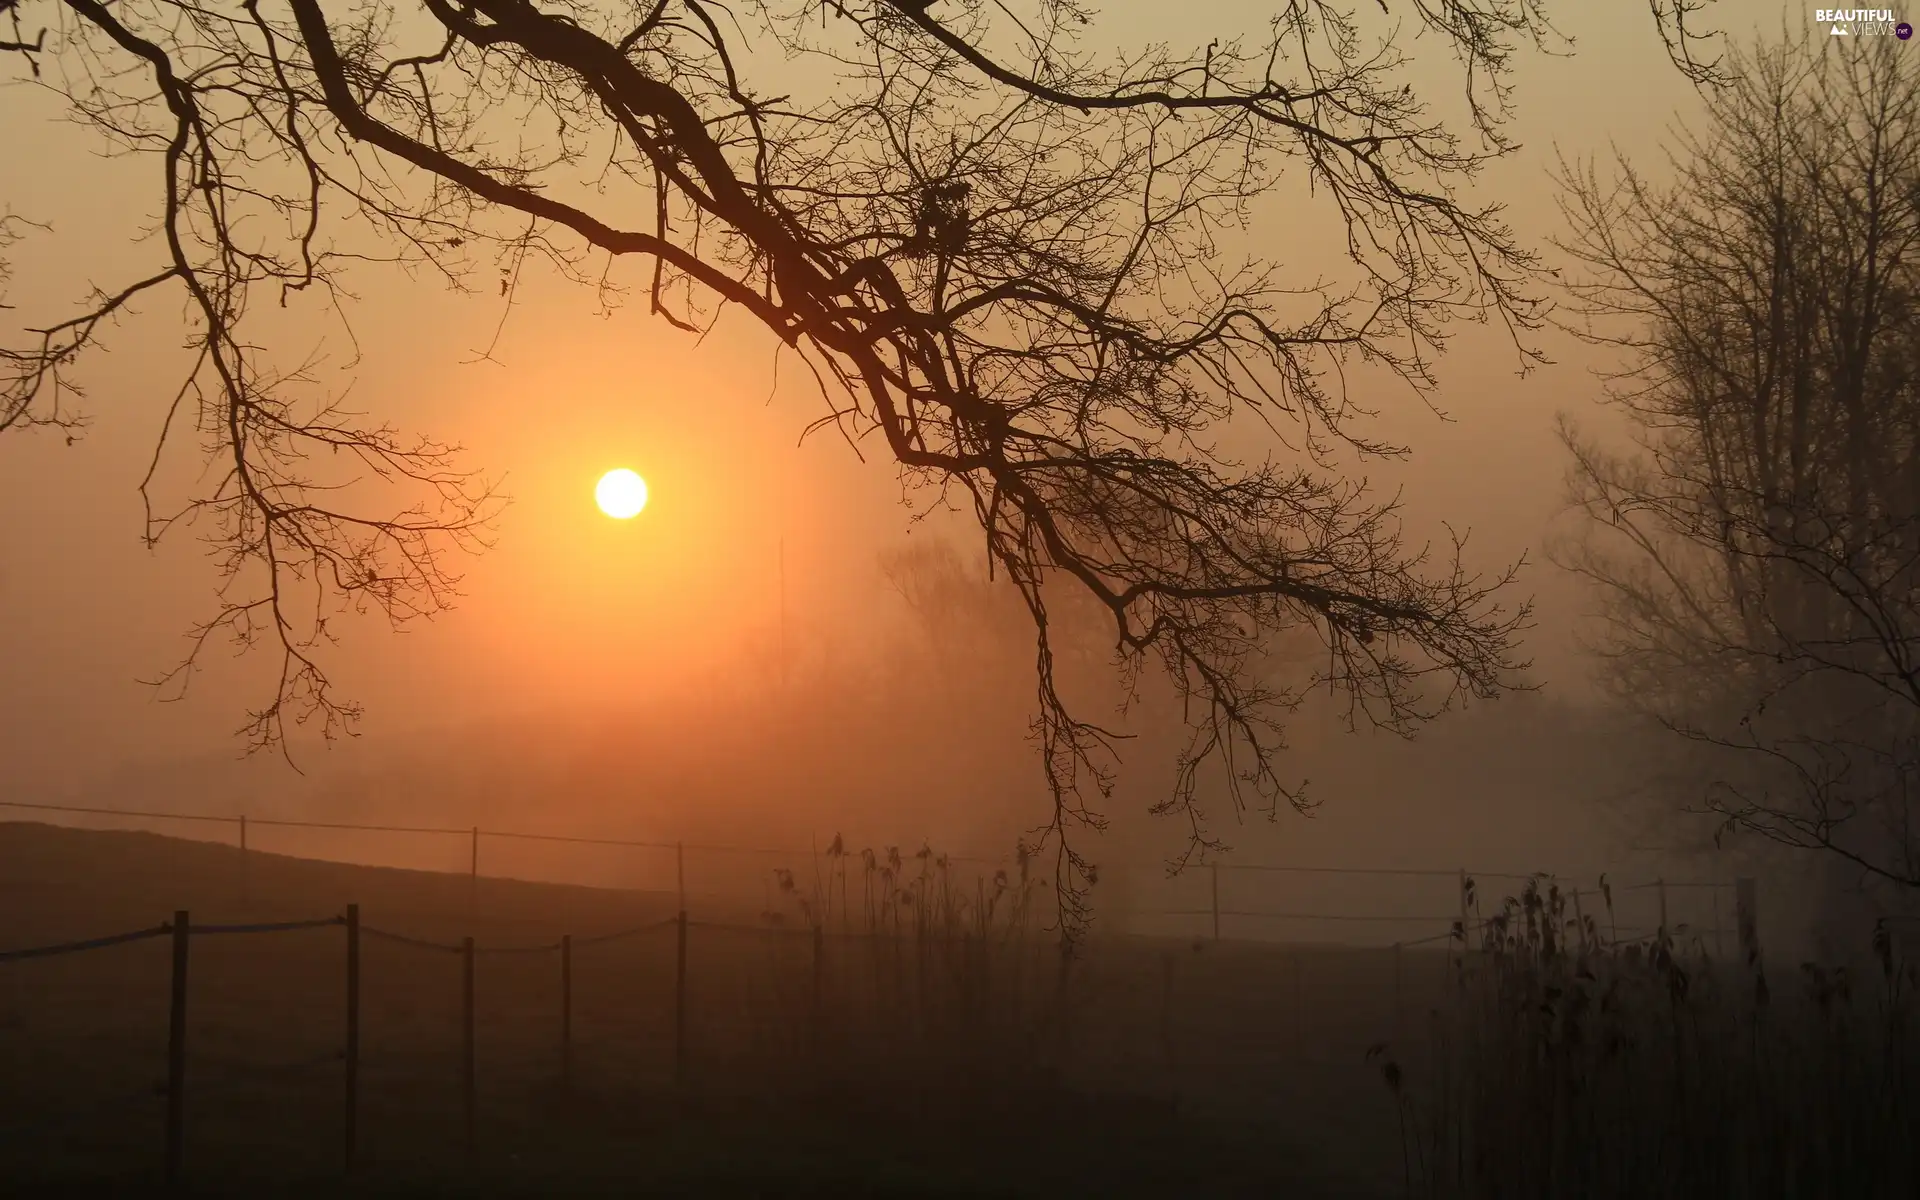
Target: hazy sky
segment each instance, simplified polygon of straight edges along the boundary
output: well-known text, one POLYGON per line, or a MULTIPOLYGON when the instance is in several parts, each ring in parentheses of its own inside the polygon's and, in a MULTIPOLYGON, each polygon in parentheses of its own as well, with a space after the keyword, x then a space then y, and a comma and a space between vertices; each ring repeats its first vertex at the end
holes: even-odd
MULTIPOLYGON (((334 671, 343 692, 368 704, 360 755, 419 727, 520 711, 621 706, 700 687, 776 636, 780 547, 784 541, 790 622, 806 643, 856 647, 893 614, 874 556, 906 536, 908 511, 884 456, 862 464, 831 434, 794 447, 819 405, 793 365, 776 381, 766 338, 730 317, 701 345, 633 308, 601 316, 590 293, 537 274, 521 289, 490 362, 475 361, 503 315, 498 296, 458 297, 388 270, 356 275, 356 366, 340 331, 324 331, 328 379, 367 412, 460 442, 513 498, 491 553, 464 564, 466 598, 454 614, 396 637, 374 620, 351 623, 334 671), (650 480, 654 503, 638 522, 611 523, 594 512, 590 488, 601 471, 625 464, 650 480)), ((150 553, 141 547, 138 484, 160 422, 180 335, 171 303, 148 302, 85 368, 93 426, 74 446, 48 435, 0 437, 0 787, 25 795, 158 757, 230 753, 245 703, 258 698, 273 663, 215 652, 186 702, 162 705, 137 681, 171 666, 189 622, 212 611, 213 567, 189 535, 150 553)), ((1557 334, 1542 338, 1557 363, 1520 380, 1511 348, 1493 331, 1463 331, 1440 369, 1443 422, 1393 396, 1380 428, 1414 447, 1411 465, 1372 473, 1381 484, 1403 484, 1415 527, 1442 519, 1472 531, 1476 562, 1494 566, 1537 548, 1557 507, 1562 468, 1551 430, 1556 411, 1591 417, 1597 392, 1591 353, 1557 334)), ((1555 147, 1574 157, 1619 150, 1649 163, 1665 126, 1692 107, 1689 86, 1666 61, 1644 4, 1568 4, 1554 19, 1579 42, 1572 58, 1527 57, 1516 75, 1520 153, 1486 172, 1481 193, 1504 200, 1523 239, 1538 244, 1556 225, 1549 171, 1555 147)), ((1 189, 8 209, 56 228, 15 251, 11 321, 34 321, 154 260, 155 249, 129 241, 151 208, 153 161, 101 159, 90 136, 58 123, 48 96, 21 85, 5 92, 0 161, 15 165, 1 189)), ((1259 4, 1182 3, 1176 29, 1149 29, 1130 18, 1166 7, 1114 4, 1099 28, 1114 45, 1157 35, 1191 42, 1258 26, 1259 4)), ((1574 687, 1579 668, 1567 645, 1578 594, 1542 562, 1522 582, 1542 603, 1533 649, 1550 684, 1574 687)), ((1711 15, 1720 29, 1779 28, 1778 4, 1721 0, 1711 15)), ((1420 62, 1420 73, 1455 86, 1450 62, 1420 62)), ((190 487, 195 463, 188 453, 166 479, 190 487)))

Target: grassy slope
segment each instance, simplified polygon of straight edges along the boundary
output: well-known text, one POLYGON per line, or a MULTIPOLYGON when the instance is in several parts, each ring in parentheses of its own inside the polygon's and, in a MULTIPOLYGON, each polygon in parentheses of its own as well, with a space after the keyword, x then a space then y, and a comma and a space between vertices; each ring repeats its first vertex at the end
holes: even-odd
MULTIPOLYGON (((990 1195, 1342 1196, 1374 1194, 1399 1178, 1399 1157, 1374 1135, 1390 1117, 1359 1067, 1358 1045, 1389 1031, 1354 997, 1387 987, 1379 962, 1320 955, 1302 977, 1301 960, 1266 951, 1135 946, 1094 955, 1081 986, 1092 1000, 1077 1034, 1080 1084, 1058 1087, 1022 1062, 989 1086, 958 1081, 955 1063, 856 1073, 834 1090, 778 1085, 760 1075, 807 965, 805 939, 697 929, 689 950, 693 1095, 676 1098, 671 1087, 672 930, 578 951, 575 963, 576 1090, 564 1100, 557 1089, 557 969, 552 955, 482 955, 476 972, 480 1155, 468 1163, 459 1130, 459 959, 369 939, 364 958, 362 1177, 353 1194, 990 1195)), ((0 903, 10 915, 0 946, 30 945, 152 925, 183 906, 197 923, 323 916, 358 901, 367 924, 443 941, 471 932, 482 945, 526 944, 623 928, 670 916, 671 896, 482 879, 472 917, 466 877, 251 854, 244 877, 234 848, 151 835, 0 823, 0 903)), ((338 1192, 342 954, 338 930, 195 940, 190 981, 189 1166, 198 1191, 241 1194, 338 1192)), ((1 1178, 68 1188, 90 1178, 120 1193, 153 1177, 159 1159, 168 943, 156 940, 63 958, 0 964, 1 1178)), ((858 948, 834 944, 835 962, 857 974, 858 948)), ((696 914, 710 921, 749 920, 744 912, 696 914)), ((852 1046, 863 1032, 852 1020, 837 1034, 852 1046)))

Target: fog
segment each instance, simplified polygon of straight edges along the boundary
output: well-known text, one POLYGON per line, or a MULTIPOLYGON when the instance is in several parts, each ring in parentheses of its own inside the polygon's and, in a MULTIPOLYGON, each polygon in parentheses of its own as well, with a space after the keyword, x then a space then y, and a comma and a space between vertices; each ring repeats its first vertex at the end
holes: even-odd
POLYGON ((1539 0, 1077 5, 1074 0, 438 5, 0 0, 0 637, 0 1180, 202 1195, 628 1195, 1898 1197, 1920 1195, 1916 801, 1920 794, 1920 190, 1920 117, 1906 23, 1756 0, 1565 5, 1544 29, 1539 0), (432 449, 394 472, 391 446, 419 434, 486 482, 477 531, 438 564, 409 556, 470 499, 432 449), (80 355, 15 350, 140 277, 152 280, 80 355), (78 427, 12 427, 68 365, 78 427), (1475 123, 1512 40, 1510 154, 1475 123), (617 467, 647 480, 644 512, 599 512, 594 484, 617 467), (1576 337, 1584 300, 1627 332, 1576 337), (1475 210, 1494 200, 1531 261, 1475 210), (1662 40, 1683 15, 1722 39, 1662 40))
MULTIPOLYGON (((431 280, 372 265, 357 274, 350 329, 282 321, 289 345, 321 345, 320 382, 397 425, 450 438, 511 497, 485 554, 460 563, 463 597, 451 615, 396 631, 371 616, 345 620, 325 661, 339 692, 366 707, 355 736, 327 743, 297 733, 287 755, 246 758, 233 730, 270 692, 277 663, 214 645, 182 695, 146 687, 184 653, 183 630, 210 613, 218 575, 188 529, 144 550, 139 485, 165 410, 154 382, 180 367, 175 313, 155 303, 124 319, 84 374, 91 427, 75 442, 45 434, 0 438, 0 780, 9 796, 99 805, 503 829, 799 849, 831 840, 1001 857, 1050 815, 1028 722, 1033 709, 1031 633, 996 614, 969 651, 901 596, 884 563, 911 547, 935 547, 993 604, 967 522, 902 491, 881 447, 851 448, 832 429, 798 440, 821 406, 810 380, 737 317, 698 339, 647 318, 640 303, 602 312, 593 295, 533 266, 513 297, 450 295, 431 280), (608 522, 591 508, 592 479, 613 465, 631 465, 651 481, 654 502, 639 521, 608 522)), ((1594 349, 1550 330, 1539 338, 1551 361, 1526 375, 1504 329, 1465 328, 1439 367, 1438 414, 1401 390, 1380 389, 1374 434, 1411 446, 1411 458, 1365 468, 1379 493, 1401 492, 1413 540, 1465 529, 1470 566, 1490 572, 1527 558, 1513 597, 1535 601, 1528 691, 1449 715, 1411 741, 1358 731, 1312 701, 1293 717, 1282 778, 1306 782, 1314 811, 1238 814, 1215 779, 1202 804, 1235 863, 1652 873, 1691 835, 1650 825, 1622 796, 1647 782, 1643 749, 1598 708, 1577 641, 1587 597, 1540 557, 1563 505, 1556 414, 1605 429, 1596 374, 1611 365, 1594 349)), ((1577 54, 1527 60, 1516 74, 1518 154, 1489 168, 1477 187, 1504 200, 1522 240, 1537 246, 1556 229, 1551 163, 1618 151, 1657 170, 1662 131, 1696 106, 1642 10, 1587 7, 1560 16, 1577 54)), ((36 164, 8 184, 13 211, 55 227, 14 252, 9 317, 48 313, 123 267, 143 215, 142 160, 102 159, 58 122, 45 94, 15 90, 0 161, 36 164)), ((1105 838, 1087 833, 1092 858, 1154 870, 1185 846, 1185 826, 1144 816, 1170 786, 1180 727, 1149 686, 1130 718, 1105 838)), ((1104 719, 1118 699, 1097 633, 1086 632, 1076 675, 1089 714, 1104 719)), ((1313 256, 1283 208, 1251 236, 1255 248, 1313 256)), ((165 456, 155 491, 179 497, 200 480, 191 448, 165 456)), ((1734 33, 1782 20, 1778 6, 1727 4, 1716 21, 1734 33)), ((1257 24, 1257 6, 1205 5, 1208 22, 1257 24)), ((1130 11, 1115 14, 1115 38, 1164 34, 1130 11)))

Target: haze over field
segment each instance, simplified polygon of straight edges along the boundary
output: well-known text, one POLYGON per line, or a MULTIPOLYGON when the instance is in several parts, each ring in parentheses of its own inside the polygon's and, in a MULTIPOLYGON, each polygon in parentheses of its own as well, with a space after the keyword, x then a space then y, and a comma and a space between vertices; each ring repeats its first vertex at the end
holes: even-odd
MULTIPOLYGON (((727 314, 703 340, 646 317, 643 297, 602 313, 593 296, 530 259, 509 304, 490 289, 467 297, 378 265, 355 269, 351 331, 296 305, 274 326, 292 358, 318 348, 317 379, 398 426, 456 439, 511 498, 485 555, 454 563, 465 595, 453 613, 391 634, 377 616, 343 619, 328 664, 341 693, 366 705, 358 736, 328 745, 295 736, 296 775, 272 754, 241 762, 232 730, 272 683, 270 657, 210 654, 183 700, 165 704, 138 681, 171 668, 218 580, 189 534, 144 551, 139 485, 166 407, 154 384, 181 366, 174 312, 164 303, 139 304, 85 371, 92 427, 74 444, 50 434, 0 438, 0 667, 0 769, 9 795, 106 803, 802 846, 840 831, 856 845, 920 844, 997 855, 1045 817, 1046 795, 1026 726, 1032 712, 1031 643, 1016 606, 981 624, 978 650, 956 652, 942 618, 906 603, 883 562, 909 548, 947 547, 967 588, 985 577, 968 523, 902 491, 883 452, 863 463, 831 426, 795 444, 822 404, 804 369, 776 361, 768 335, 727 314), (652 501, 632 522, 606 520, 592 504, 593 481, 621 465, 646 476, 652 501)), ((1371 433, 1410 446, 1411 458, 1364 468, 1378 492, 1400 490, 1415 539, 1469 531, 1468 564, 1486 572, 1528 558, 1513 595, 1539 606, 1523 648, 1539 691, 1472 706, 1406 743, 1382 734, 1346 735, 1337 713, 1311 703, 1294 719, 1281 775, 1309 781, 1319 814, 1237 823, 1223 795, 1205 805, 1239 860, 1592 871, 1646 858, 1647 829, 1611 802, 1654 769, 1616 723, 1597 713, 1576 639, 1586 594, 1540 558, 1564 499, 1556 413, 1605 430, 1610 418, 1596 407, 1607 355, 1552 330, 1538 336, 1551 361, 1526 375, 1504 329, 1464 327, 1438 368, 1437 415, 1400 385, 1370 382, 1371 433)), ((1549 170, 1554 161, 1620 152, 1656 172, 1663 131, 1699 108, 1642 10, 1587 5, 1554 16, 1578 52, 1518 63, 1517 154, 1488 168, 1478 191, 1502 200, 1523 243, 1538 247, 1560 227, 1549 170)), ((45 313, 150 249, 123 239, 146 213, 145 159, 104 159, 61 123, 48 94, 16 87, 0 142, 4 161, 35 164, 8 185, 14 212, 54 226, 13 251, 12 315, 45 313)), ((1169 787, 1179 740, 1149 684, 1109 812, 1117 826, 1097 858, 1148 863, 1177 849, 1185 831, 1142 815, 1169 787)), ((1205 4, 1165 10, 1114 4, 1101 35, 1129 45, 1204 29, 1257 30, 1260 5, 1205 4)), ((1308 274, 1328 248, 1305 204, 1269 195, 1247 242, 1308 274)), ((1799 26, 1798 9, 1727 0, 1713 17, 1730 34, 1799 26)), ((182 444, 161 461, 156 493, 185 494, 200 466, 182 444)), ((1102 706, 1111 699, 1096 637, 1075 677, 1102 706)), ((1438 47, 1407 76, 1438 94, 1454 65, 1438 47)))
POLYGON ((1733 0, 1567 5, 1530 0, 1217 0, 1093 9, 1060 0, 4 0, 0 8, 0 896, 0 1177, 9 1189, 235 1194, 1035 1196, 1912 1200, 1920 1188, 1920 251, 1920 53, 1901 14, 1733 0))

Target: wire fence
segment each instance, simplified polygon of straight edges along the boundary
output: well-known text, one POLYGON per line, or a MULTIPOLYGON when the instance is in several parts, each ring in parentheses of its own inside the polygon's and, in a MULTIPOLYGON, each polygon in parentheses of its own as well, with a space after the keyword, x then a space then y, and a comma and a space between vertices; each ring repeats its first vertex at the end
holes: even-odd
MULTIPOLYGON (((364 923, 358 903, 339 914, 307 919, 241 923, 195 923, 186 909, 153 926, 49 944, 0 949, 0 965, 106 951, 131 943, 163 938, 170 940, 165 1083, 159 1088, 109 1098, 87 1114, 94 1120, 156 1091, 165 1098, 160 1141, 163 1177, 169 1185, 180 1183, 185 1159, 190 1072, 203 1083, 207 1072, 269 1081, 338 1068, 342 1167, 354 1170, 362 1125, 364 940, 373 940, 458 961, 460 985, 458 1076, 461 1139, 469 1158, 474 1154, 478 1124, 476 961, 487 956, 540 957, 557 966, 558 1075, 562 1094, 571 1092, 575 1060, 576 950, 646 937, 672 929, 671 1004, 671 1082, 677 1091, 688 1085, 690 1028, 704 1010, 689 1002, 689 940, 696 929, 705 937, 731 933, 810 942, 813 1022, 821 1020, 822 986, 831 942, 874 950, 879 938, 871 934, 835 939, 820 925, 787 928, 709 920, 693 921, 684 909, 669 918, 577 937, 570 934, 532 944, 480 944, 472 935, 446 940, 364 923), (278 935, 337 928, 343 931, 340 1040, 321 1051, 264 1063, 188 1047, 188 977, 194 939, 278 935)), ((1408 996, 1409 951, 1448 942, 1444 966, 1451 972, 1455 954, 1486 940, 1494 920, 1475 918, 1442 934, 1392 944, 1390 989, 1383 973, 1373 988, 1391 997, 1391 1026, 1397 1039, 1408 1010, 1422 1007, 1408 996)), ((1300 997, 1300 958, 1292 956, 1295 1037, 1304 1039, 1306 1004, 1300 997)), ((1158 952, 1167 973, 1159 1020, 1164 1028, 1170 1017, 1174 953, 1158 952)), ((1055 1002, 1060 1013, 1083 1010, 1067 1003, 1067 960, 1062 960, 1055 1002)), ((903 939, 921 944, 920 1002, 925 988, 924 929, 903 939)), ((875 955, 871 961, 901 963, 898 936, 893 951, 875 955)))
MULTIPOLYGON (((818 874, 809 888, 800 888, 787 868, 788 898, 809 897, 800 922, 783 922, 769 909, 758 923, 689 917, 682 844, 554 836, 503 831, 282 821, 4 802, 4 807, 129 818, 161 817, 189 821, 227 821, 241 828, 262 824, 382 831, 458 833, 471 839, 470 874, 478 882, 478 840, 486 836, 675 849, 679 892, 674 915, 587 933, 529 940, 448 938, 362 921, 358 902, 328 916, 230 923, 194 922, 186 909, 157 924, 98 936, 0 949, 0 963, 18 979, 26 964, 164 938, 170 943, 165 1082, 159 1088, 111 1098, 112 1111, 157 1093, 165 1099, 158 1141, 165 1181, 179 1183, 186 1155, 189 1067, 199 1089, 208 1087, 208 1075, 266 1081, 313 1076, 337 1069, 340 1141, 339 1162, 352 1171, 361 1151, 364 1050, 362 996, 367 977, 362 942, 375 941, 456 963, 459 994, 457 1060, 460 1141, 470 1157, 478 1141, 480 1032, 476 1018, 476 963, 485 958, 548 965, 512 968, 516 974, 557 975, 558 993, 546 1015, 557 1018, 559 1087, 570 1092, 575 1076, 576 955, 586 947, 649 939, 670 930, 671 965, 646 968, 668 992, 667 1030, 656 1042, 675 1090, 687 1088, 691 1069, 690 1043, 697 1025, 721 1020, 712 1010, 721 989, 751 990, 751 981, 727 975, 726 946, 743 934, 811 948, 789 964, 802 982, 774 983, 798 996, 816 1034, 822 1019, 824 982, 835 967, 842 968, 840 983, 859 974, 861 952, 878 988, 882 966, 895 973, 893 983, 920 1005, 928 1003, 926 891, 919 894, 920 915, 905 926, 876 921, 870 896, 856 908, 848 858, 841 856, 824 865, 813 851, 796 853, 794 862, 812 858, 818 874), (287 1052, 273 1062, 258 1062, 204 1047, 188 1052, 188 976, 196 939, 273 937, 341 928, 344 977, 337 1041, 308 1053, 287 1052), (696 932, 715 946, 703 965, 690 972, 689 945, 696 932), (707 1004, 689 996, 690 975, 698 973, 708 990, 707 1004), (864 909, 865 926, 855 930, 851 917, 864 909)), ((1507 873, 1259 864, 1207 864, 1188 881, 1190 887, 1205 887, 1204 903, 1160 909, 1137 908, 1134 914, 1174 921, 1194 941, 1255 941, 1252 932, 1272 923, 1336 923, 1384 933, 1368 947, 1350 947, 1374 965, 1347 980, 1371 979, 1361 991, 1381 998, 1376 1026, 1365 1033, 1369 1041, 1390 1025, 1397 1037, 1407 1014, 1421 1008, 1421 986, 1430 991, 1459 953, 1485 947, 1504 927, 1500 910, 1512 910, 1511 902, 1486 903, 1480 879, 1496 879, 1541 891, 1553 889, 1578 918, 1584 905, 1607 916, 1599 928, 1616 943, 1673 934, 1684 924, 1673 919, 1676 896, 1720 896, 1726 886, 1715 882, 1652 880, 1625 885, 1562 888, 1548 877, 1507 873), (1368 881, 1396 878, 1445 893, 1451 909, 1406 907, 1389 912, 1328 911, 1248 905, 1222 894, 1222 880, 1237 871, 1248 877, 1295 874, 1305 877, 1351 876, 1368 881), (1651 925, 1613 923, 1629 896, 1652 904, 1651 925)), ((1304 994, 1303 953, 1269 954, 1290 963, 1291 984, 1237 980, 1240 988, 1292 989, 1292 1035, 1301 1046, 1324 1035, 1306 1033, 1310 1021, 1355 1020, 1348 1004, 1315 1013, 1304 994)), ((1169 1070, 1180 1056, 1171 1045, 1174 963, 1181 955, 1173 949, 1147 949, 1133 957, 1165 969, 1158 1015, 1169 1070)), ((1085 1006, 1069 1005, 1067 960, 1062 958, 1050 1017, 1029 1007, 1023 1019, 1051 1021, 1061 1030, 1084 1018, 1085 1006)), ((1752 883, 1739 881, 1736 925, 1745 933, 1752 928, 1752 883)), ((1128 990, 1110 976, 1103 983, 1096 976, 1081 983, 1082 995, 1120 996, 1128 990)), ((1112 1032, 1113 1040, 1127 1045, 1145 1041, 1136 1030, 1112 1032)), ((1026 975, 1030 983, 1050 976, 1045 966, 1026 975)), ((1339 986, 1331 963, 1324 968, 1330 987, 1339 986)), ((1721 924, 1716 907, 1713 930, 1717 942, 1721 924)), ((995 977, 1018 975, 994 969, 995 977)))
MULTIPOLYGON (((1557 888, 1575 904, 1582 898, 1596 905, 1595 917, 1615 940, 1651 937, 1673 928, 1725 948, 1730 935, 1736 881, 1650 879, 1609 886, 1604 875, 1593 888, 1546 873, 1427 868, 1212 862, 1172 876, 1166 863, 1105 864, 1102 877, 1119 884, 1095 894, 1096 913, 1108 930, 1144 935, 1354 943, 1382 946, 1440 941, 1474 922, 1488 893, 1479 881, 1557 888), (1365 896, 1305 895, 1288 881, 1348 881, 1368 888, 1365 896), (1421 911, 1362 911, 1383 903, 1420 906, 1421 911)), ((672 856, 672 881, 652 876, 683 910, 689 905, 688 853, 776 860, 784 864, 705 872, 712 882, 699 899, 740 901, 761 889, 764 920, 780 920, 775 884, 784 874, 790 897, 807 897, 800 918, 833 926, 836 885, 843 901, 837 916, 844 930, 854 917, 848 874, 863 868, 844 852, 805 849, 591 836, 489 828, 310 820, 0 800, 0 808, 128 821, 169 821, 229 827, 240 856, 239 889, 247 897, 254 832, 264 828, 363 834, 440 837, 465 842, 466 917, 476 916, 482 878, 538 879, 539 875, 482 874, 482 843, 568 846, 650 851, 672 856)), ((961 854, 935 856, 944 870, 954 863, 974 868, 981 879, 1013 869, 1013 861, 961 854)), ((894 861, 893 883, 902 883, 915 868, 912 859, 894 861)), ((868 859, 863 870, 872 876, 876 862, 868 859)))
MULTIPOLYGON (((91 952, 157 938, 171 939, 165 1082, 157 1090, 164 1096, 163 1177, 170 1186, 180 1182, 184 1157, 190 1056, 187 1042, 188 978, 193 938, 235 935, 268 935, 329 928, 343 929, 345 981, 341 1044, 316 1055, 266 1064, 196 1051, 190 1058, 195 1068, 213 1067, 260 1076, 276 1076, 336 1064, 341 1068, 343 1115, 342 1161, 349 1170, 354 1165, 360 1128, 362 993, 362 938, 375 939, 417 950, 459 957, 463 966, 461 1086, 466 1146, 471 1155, 475 1138, 476 1058, 474 960, 481 955, 549 955, 558 960, 562 983, 560 1005, 562 1079, 572 1073, 573 955, 576 948, 621 941, 677 928, 674 1015, 674 1082, 683 1084, 687 1065, 687 943, 689 927, 767 932, 764 928, 716 922, 690 922, 684 910, 674 917, 579 938, 566 934, 552 941, 526 945, 478 945, 472 936, 446 942, 362 923, 358 904, 349 904, 342 914, 310 919, 244 923, 194 923, 186 909, 155 926, 44 945, 0 949, 0 963, 17 963, 91 952)), ((90 1106, 90 1117, 152 1096, 156 1089, 140 1089, 90 1106)))

